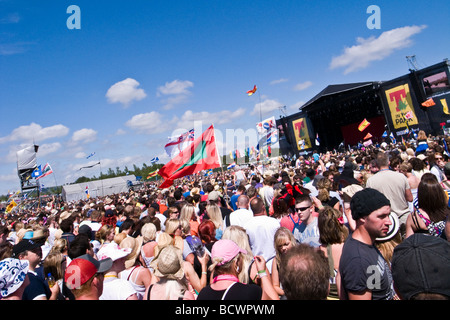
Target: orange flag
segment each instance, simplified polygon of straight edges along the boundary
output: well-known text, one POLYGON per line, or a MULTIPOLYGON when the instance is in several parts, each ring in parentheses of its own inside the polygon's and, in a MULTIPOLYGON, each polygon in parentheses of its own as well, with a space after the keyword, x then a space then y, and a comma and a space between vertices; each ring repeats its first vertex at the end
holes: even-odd
POLYGON ((370 122, 365 119, 360 123, 359 127, 358 125, 358 130, 362 132, 363 131, 370 125, 370 122))
POLYGON ((364 138, 363 140, 370 139, 372 136, 369 132, 364 138))
POLYGON ((249 96, 253 95, 256 91, 257 90, 257 86, 255 84, 253 89, 246 92, 248 95, 249 96))
POLYGON ((433 99, 431 98, 422 103, 422 106, 426 107, 430 107, 435 105, 435 103, 433 99))

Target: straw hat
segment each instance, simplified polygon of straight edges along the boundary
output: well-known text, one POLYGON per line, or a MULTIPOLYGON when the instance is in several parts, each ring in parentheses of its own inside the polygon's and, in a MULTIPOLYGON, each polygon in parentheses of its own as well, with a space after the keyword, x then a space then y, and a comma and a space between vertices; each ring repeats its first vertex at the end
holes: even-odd
POLYGON ((127 249, 131 249, 130 253, 127 257, 125 262, 125 266, 127 269, 131 267, 135 264, 137 258, 140 252, 140 247, 141 249, 142 242, 137 239, 133 237, 127 237, 119 244, 120 248, 127 249))
POLYGON ((182 253, 180 249, 172 245, 169 245, 162 249, 157 260, 156 266, 154 274, 158 277, 163 278, 175 280, 180 280, 184 278, 183 262, 182 253))

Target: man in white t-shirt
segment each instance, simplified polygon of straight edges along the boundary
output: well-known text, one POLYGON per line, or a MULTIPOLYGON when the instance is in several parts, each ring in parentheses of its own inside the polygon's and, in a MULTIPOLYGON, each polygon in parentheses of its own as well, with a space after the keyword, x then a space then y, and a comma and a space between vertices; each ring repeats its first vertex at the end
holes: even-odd
POLYGON ((254 216, 251 219, 247 220, 243 227, 246 231, 248 236, 252 252, 255 256, 259 255, 263 256, 266 261, 274 256, 275 256, 274 240, 274 236, 277 230, 281 226, 278 220, 272 217, 267 216, 265 209, 264 203, 261 198, 256 198, 250 201, 250 205, 254 216))
POLYGON ((238 209, 230 213, 225 219, 225 226, 228 227, 232 225, 237 225, 243 227, 247 221, 253 217, 253 213, 249 210, 249 199, 247 195, 240 195, 238 198, 237 203, 237 207, 238 209))

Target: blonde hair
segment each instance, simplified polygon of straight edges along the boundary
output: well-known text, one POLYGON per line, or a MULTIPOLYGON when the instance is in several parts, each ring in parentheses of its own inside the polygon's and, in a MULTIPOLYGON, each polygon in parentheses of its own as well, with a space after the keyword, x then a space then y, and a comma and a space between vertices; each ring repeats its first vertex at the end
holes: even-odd
POLYGON ((178 219, 167 219, 165 222, 165 233, 166 233, 170 235, 175 234, 175 232, 179 226, 180 224, 180 220, 178 219))
POLYGON ((321 201, 323 202, 327 202, 330 198, 330 197, 329 193, 332 188, 332 181, 327 178, 321 178, 317 183, 318 194, 317 198, 321 201))
POLYGON ((54 239, 53 245, 51 249, 49 254, 52 253, 60 253, 64 252, 68 250, 68 242, 65 238, 54 239))
POLYGON ((102 243, 106 240, 111 231, 114 231, 115 233, 115 227, 110 225, 104 225, 95 233, 95 237, 97 241, 98 240, 102 243))
POLYGON ((244 228, 236 225, 229 226, 224 231, 221 239, 228 239, 233 241, 241 248, 247 251, 246 255, 242 254, 242 268, 244 272, 240 272, 238 276, 240 283, 249 283, 250 281, 249 273, 248 271, 250 267, 253 260, 253 256, 247 234, 244 228))
POLYGON ((223 220, 222 215, 220 209, 217 205, 213 204, 215 205, 207 205, 206 207, 206 211, 210 219, 214 224, 217 230, 223 226, 223 220))
POLYGON ((421 130, 418 132, 418 136, 417 140, 426 140, 427 138, 425 131, 421 130))
POLYGON ((141 229, 141 234, 143 237, 143 241, 146 242, 151 241, 156 239, 156 231, 157 233, 156 226, 152 223, 145 223, 141 229))
POLYGON ((402 238, 400 232, 397 232, 397 233, 394 237, 389 240, 383 241, 376 241, 375 244, 377 248, 380 252, 385 260, 390 266, 391 264, 394 248, 402 242, 402 238))
POLYGON ((290 241, 293 247, 294 246, 298 243, 297 242, 294 236, 290 230, 285 227, 282 227, 278 228, 274 236, 274 249, 275 247, 277 265, 279 266, 281 259, 281 254, 278 248, 280 244, 284 244, 284 243, 286 239, 290 241))
POLYGON ((192 204, 186 203, 181 209, 180 216, 180 220, 184 220, 189 221, 196 218, 195 209, 195 208, 192 204))
POLYGON ((53 251, 48 254, 45 259, 43 263, 44 271, 45 276, 49 273, 51 273, 53 277, 57 280, 63 279, 64 275, 62 264, 64 256, 61 252, 53 251))

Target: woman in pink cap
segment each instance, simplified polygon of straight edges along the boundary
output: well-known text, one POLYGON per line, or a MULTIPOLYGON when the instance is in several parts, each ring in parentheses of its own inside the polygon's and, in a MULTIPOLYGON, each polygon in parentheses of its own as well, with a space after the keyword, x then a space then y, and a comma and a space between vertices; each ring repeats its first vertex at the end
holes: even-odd
POLYGON ((261 287, 254 284, 246 284, 240 283, 238 277, 241 272, 247 272, 243 267, 243 254, 247 254, 245 250, 240 248, 233 240, 223 239, 218 241, 213 245, 211 254, 212 264, 209 268, 212 273, 214 278, 211 284, 202 289, 196 300, 267 300, 269 298, 265 292, 267 288, 273 289, 272 283, 270 279, 270 275, 266 274, 265 267, 266 262, 263 257, 255 256, 255 263, 258 269, 258 275, 261 280, 261 287))

